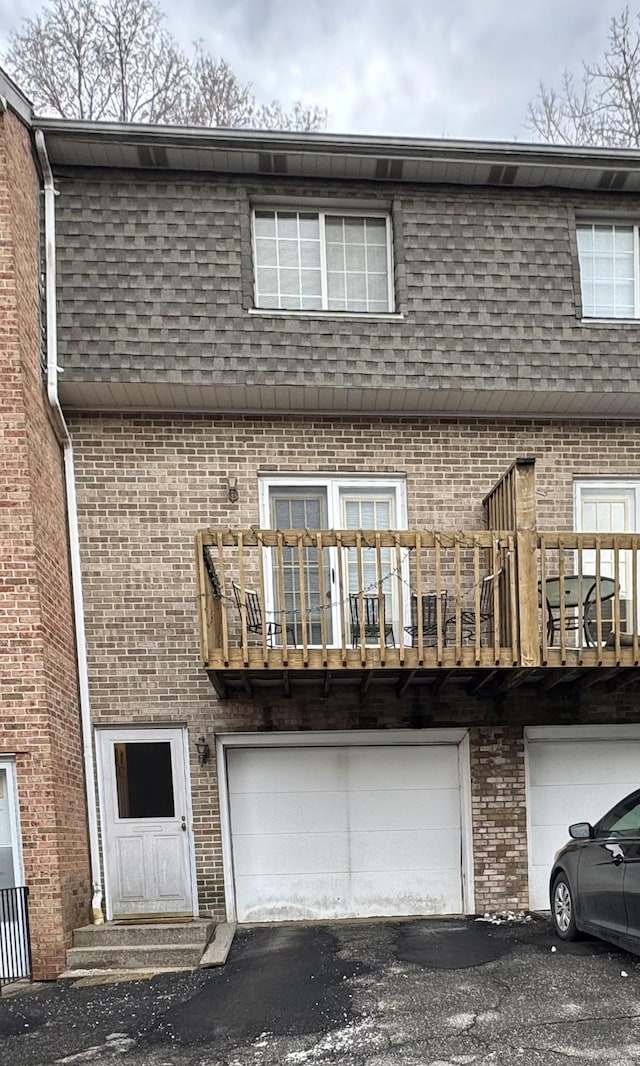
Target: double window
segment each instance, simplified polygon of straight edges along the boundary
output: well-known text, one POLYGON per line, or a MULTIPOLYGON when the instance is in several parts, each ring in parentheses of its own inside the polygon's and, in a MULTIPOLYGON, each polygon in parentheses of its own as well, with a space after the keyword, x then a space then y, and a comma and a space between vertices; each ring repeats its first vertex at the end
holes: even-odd
POLYGON ((578 223, 577 234, 583 313, 585 317, 631 319, 640 317, 640 283, 639 226, 634 224, 600 223, 578 223))
POLYGON ((257 308, 372 313, 388 313, 393 311, 390 220, 388 215, 377 213, 358 213, 255 208, 253 214, 253 247, 255 274, 255 303, 257 308))
MULTIPOLYGON (((403 557, 400 569, 394 551, 389 548, 376 549, 365 547, 359 551, 349 547, 342 550, 310 547, 303 548, 302 569, 298 549, 285 546, 281 557, 283 573, 279 576, 277 555, 266 556, 265 565, 267 584, 267 607, 272 612, 284 612, 299 644, 302 639, 301 617, 305 615, 307 636, 310 644, 339 644, 342 630, 349 620, 349 597, 362 591, 370 595, 383 593, 387 622, 397 628, 398 600, 408 587, 407 559, 403 557)), ((274 477, 261 481, 261 520, 264 528, 289 529, 393 530, 406 528, 405 484, 401 478, 381 478, 362 480, 358 478, 274 477)))

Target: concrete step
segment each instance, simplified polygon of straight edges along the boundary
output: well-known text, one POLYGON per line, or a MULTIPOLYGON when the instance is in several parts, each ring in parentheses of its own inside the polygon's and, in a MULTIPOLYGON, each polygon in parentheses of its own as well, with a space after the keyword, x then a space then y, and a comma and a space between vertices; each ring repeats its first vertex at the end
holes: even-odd
POLYGON ((119 945, 109 946, 74 947, 67 952, 67 971, 78 970, 116 970, 129 969, 140 970, 162 968, 178 969, 188 967, 197 967, 202 956, 204 944, 200 941, 196 943, 182 943, 173 945, 148 943, 128 946, 119 945))
POLYGON ((192 921, 182 922, 126 924, 106 923, 102 925, 90 925, 76 929, 73 933, 73 948, 97 948, 121 946, 126 947, 152 944, 157 945, 200 944, 203 951, 215 931, 216 922, 208 919, 193 919, 192 921))

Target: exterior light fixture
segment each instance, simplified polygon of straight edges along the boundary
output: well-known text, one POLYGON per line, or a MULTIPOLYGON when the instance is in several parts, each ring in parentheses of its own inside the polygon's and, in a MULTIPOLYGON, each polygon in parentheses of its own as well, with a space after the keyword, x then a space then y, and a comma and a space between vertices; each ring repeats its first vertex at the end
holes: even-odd
POLYGON ((223 480, 227 488, 228 500, 233 503, 237 502, 239 498, 239 494, 237 486, 238 481, 237 477, 228 476, 223 480))
POLYGON ((196 748, 198 756, 198 761, 201 766, 208 762, 210 755, 210 748, 204 736, 200 736, 196 742, 196 748))

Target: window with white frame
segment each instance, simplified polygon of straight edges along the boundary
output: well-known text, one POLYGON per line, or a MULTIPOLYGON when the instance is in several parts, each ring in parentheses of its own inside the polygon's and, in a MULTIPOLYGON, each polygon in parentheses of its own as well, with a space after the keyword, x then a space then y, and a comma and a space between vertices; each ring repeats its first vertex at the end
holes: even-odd
MULTIPOLYGON (((283 575, 280 583, 275 555, 266 558, 267 602, 272 613, 285 614, 289 628, 295 630, 297 642, 301 640, 300 618, 305 614, 309 643, 339 644, 342 629, 347 623, 350 597, 362 590, 370 594, 382 592, 386 604, 387 620, 397 628, 398 600, 408 589, 408 560, 404 555, 399 573, 394 551, 387 549, 362 548, 359 559, 355 548, 345 548, 340 556, 337 549, 303 548, 304 580, 300 581, 300 559, 296 549, 285 547, 282 555, 283 575), (284 604, 279 603, 279 588, 284 589, 284 604)), ((291 476, 264 477, 260 483, 261 522, 265 528, 288 529, 349 529, 382 530, 405 529, 407 525, 405 483, 403 478, 291 476)))
POLYGON ((584 317, 633 319, 640 316, 639 225, 600 222, 596 223, 578 223, 577 236, 583 310, 584 317))
POLYGON ((256 307, 265 309, 314 310, 365 313, 388 313, 394 310, 392 283, 391 229, 389 216, 383 213, 255 208, 253 212, 253 241, 255 296, 256 307))

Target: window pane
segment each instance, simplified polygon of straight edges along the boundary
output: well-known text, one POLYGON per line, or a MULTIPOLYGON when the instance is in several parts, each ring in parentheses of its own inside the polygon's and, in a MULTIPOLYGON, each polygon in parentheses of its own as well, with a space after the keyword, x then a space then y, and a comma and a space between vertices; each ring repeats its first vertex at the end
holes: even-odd
POLYGON ((260 293, 271 294, 278 293, 278 270, 266 268, 264 269, 258 269, 257 274, 258 289, 260 293))
POLYGON ((584 315, 607 318, 622 317, 634 317, 638 311, 635 307, 634 248, 634 227, 602 224, 580 226, 577 231, 583 306, 584 315))
POLYGON ((319 218, 317 214, 307 214, 299 213, 299 225, 300 237, 303 239, 314 239, 318 242, 320 237, 319 228, 319 218))
POLYGON ((291 213, 277 212, 277 230, 278 238, 298 239, 298 217, 297 213, 291 213))
POLYGON ((350 271, 356 270, 364 272, 366 268, 366 258, 364 245, 347 245, 345 249, 346 269, 350 271))
POLYGON ((318 270, 304 270, 301 274, 301 290, 303 295, 308 296, 319 296, 321 292, 321 272, 318 270))
POLYGON ((258 238, 256 241, 256 257, 258 266, 275 266, 277 263, 277 249, 275 240, 270 240, 258 238))
POLYGON ((300 261, 302 266, 311 267, 320 267, 320 242, 302 241, 300 245, 300 261))
POLYGON ((255 231, 256 237, 275 237, 276 233, 275 216, 273 212, 256 211, 255 216, 255 231))
POLYGON ((297 268, 299 264, 299 247, 297 242, 287 240, 283 240, 278 243, 279 261, 280 268, 297 268))
POLYGON ((299 294, 300 290, 300 274, 298 270, 282 269, 279 271, 280 289, 281 293, 289 295, 295 294, 299 294))
POLYGON ((382 218, 368 218, 366 221, 366 240, 368 245, 377 245, 386 248, 387 240, 387 229, 386 220, 382 218))
POLYGON ((345 266, 345 254, 344 245, 340 244, 328 244, 326 256, 327 262, 327 266, 329 270, 344 270, 345 266))
POLYGON ((114 743, 114 763, 117 791, 118 814, 120 818, 142 819, 147 818, 173 818, 175 814, 170 746, 169 742, 114 743))

